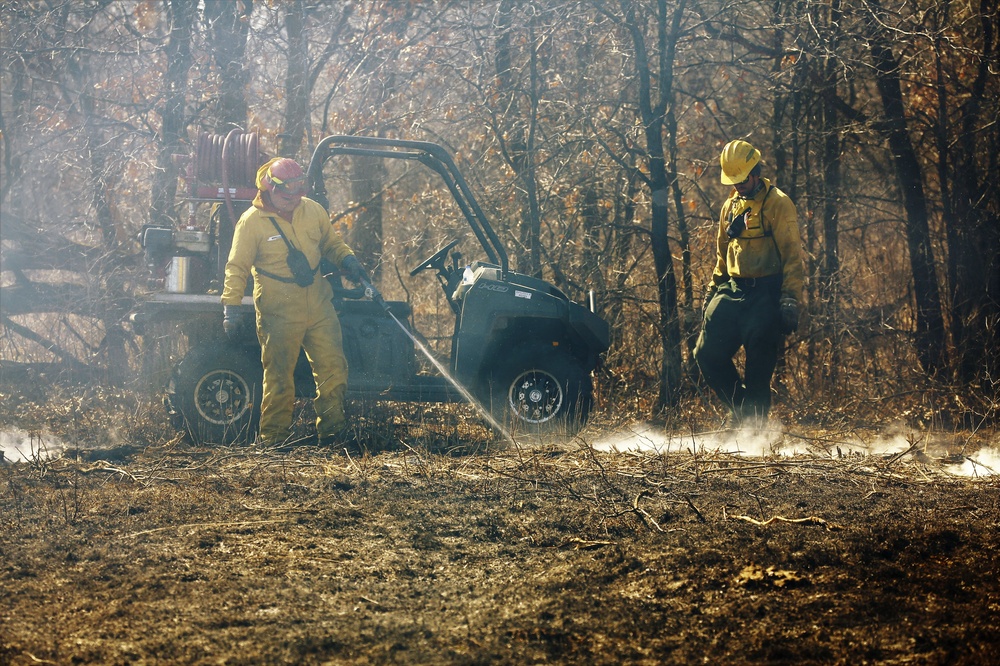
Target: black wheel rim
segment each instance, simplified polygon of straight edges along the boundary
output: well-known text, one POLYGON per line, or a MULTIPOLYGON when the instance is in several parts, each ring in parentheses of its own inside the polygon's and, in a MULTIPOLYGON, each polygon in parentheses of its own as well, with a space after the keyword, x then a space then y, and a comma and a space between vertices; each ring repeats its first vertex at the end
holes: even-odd
POLYGON ((215 370, 204 375, 197 384, 194 390, 194 403, 200 419, 215 425, 229 425, 237 421, 249 412, 253 404, 251 387, 244 377, 237 373, 226 370, 215 370))
POLYGON ((512 412, 521 420, 535 424, 544 423, 558 416, 561 412, 564 400, 564 394, 561 384, 553 375, 541 370, 533 369, 524 372, 516 377, 510 386, 508 398, 512 412))

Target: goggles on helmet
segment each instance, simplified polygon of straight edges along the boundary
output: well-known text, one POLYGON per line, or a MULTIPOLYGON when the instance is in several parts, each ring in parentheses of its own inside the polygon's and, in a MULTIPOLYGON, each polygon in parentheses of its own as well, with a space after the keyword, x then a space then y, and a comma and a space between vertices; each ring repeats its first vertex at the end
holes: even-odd
POLYGON ((306 189, 305 182, 307 177, 303 176, 281 180, 272 174, 269 177, 271 182, 274 186, 274 189, 284 194, 293 195, 303 194, 306 189))

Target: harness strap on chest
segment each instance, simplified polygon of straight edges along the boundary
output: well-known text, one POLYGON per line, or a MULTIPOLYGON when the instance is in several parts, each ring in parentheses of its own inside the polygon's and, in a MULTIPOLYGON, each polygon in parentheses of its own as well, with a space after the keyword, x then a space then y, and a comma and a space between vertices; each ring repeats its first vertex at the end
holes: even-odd
MULTIPOLYGON (((774 186, 768 186, 760 205, 760 213, 761 225, 764 229, 762 236, 765 237, 773 236, 773 230, 765 224, 766 220, 764 214, 764 206, 770 193, 774 188, 774 186)), ((742 215, 751 209, 748 208, 739 214, 742 215)), ((731 222, 736 216, 731 216, 731 222)), ((734 238, 730 240, 736 240, 734 238)))
POLYGON ((295 279, 278 275, 265 270, 259 267, 255 266, 255 271, 259 274, 286 284, 297 284, 295 279))
MULTIPOLYGON (((278 232, 285 244, 290 255, 293 251, 301 253, 298 249, 293 246, 281 228, 274 216, 267 217, 278 232)), ((257 272, 262 275, 281 282, 291 284, 299 284, 295 277, 291 278, 280 276, 260 268, 256 267, 257 272)), ((319 269, 320 265, 318 263, 315 268, 308 266, 313 276, 319 269)))
MULTIPOLYGON (((771 185, 767 187, 764 197, 761 202, 759 215, 761 221, 761 225, 764 229, 761 238, 771 238, 779 263, 783 266, 783 260, 776 240, 773 235, 773 228, 766 224, 766 219, 764 213, 764 207, 768 197, 775 187, 771 185)), ((737 236, 730 238, 730 244, 741 237, 737 236)))

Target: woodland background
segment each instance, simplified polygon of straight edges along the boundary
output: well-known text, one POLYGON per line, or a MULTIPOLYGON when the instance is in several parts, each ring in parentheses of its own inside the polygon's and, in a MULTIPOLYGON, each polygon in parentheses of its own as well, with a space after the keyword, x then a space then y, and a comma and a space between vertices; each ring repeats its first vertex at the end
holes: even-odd
MULTIPOLYGON (((996 419, 1000 388, 1000 188, 995 187, 1000 152, 998 0, 526 0, 321 2, 301 0, 12 0, 0 4, 0 357, 4 368, 49 363, 78 376, 120 385, 135 377, 141 346, 128 328, 128 315, 149 286, 137 235, 143 225, 178 222, 177 169, 170 155, 188 153, 202 131, 224 134, 235 127, 259 132, 266 151, 307 161, 314 145, 328 134, 362 134, 440 142, 453 152, 522 272, 541 275, 581 302, 593 288, 599 312, 612 323, 613 340, 599 384, 607 406, 656 413, 703 394, 689 354, 700 325, 701 294, 713 267, 715 222, 726 193, 718 178, 718 154, 728 139, 747 138, 764 152, 765 171, 797 204, 807 265, 804 325, 788 341, 775 386, 784 397, 821 416, 823 405, 859 405, 910 394, 919 408, 913 417, 943 425, 996 419)), ((380 197, 386 174, 358 161, 351 167, 367 178, 347 238, 390 296, 403 294, 394 275, 436 248, 434 214, 447 192, 415 191, 407 198, 380 197), (397 265, 381 254, 391 235, 413 251, 397 265)))

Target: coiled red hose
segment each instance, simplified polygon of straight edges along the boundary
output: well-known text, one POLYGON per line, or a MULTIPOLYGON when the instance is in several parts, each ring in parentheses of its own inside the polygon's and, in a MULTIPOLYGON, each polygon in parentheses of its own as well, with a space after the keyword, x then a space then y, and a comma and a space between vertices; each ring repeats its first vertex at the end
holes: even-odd
POLYGON ((209 184, 227 183, 228 187, 245 188, 255 188, 256 170, 267 160, 267 156, 259 150, 259 139, 257 133, 234 129, 225 136, 206 132, 201 133, 198 140, 195 156, 195 177, 198 182, 209 184))
POLYGON ((224 136, 206 132, 199 135, 195 156, 195 178, 197 182, 212 185, 221 185, 221 191, 230 219, 235 221, 237 216, 233 204, 234 193, 238 192, 241 199, 250 196, 249 191, 255 190, 256 171, 269 158, 259 150, 259 135, 255 132, 245 132, 240 129, 234 129, 224 136))

